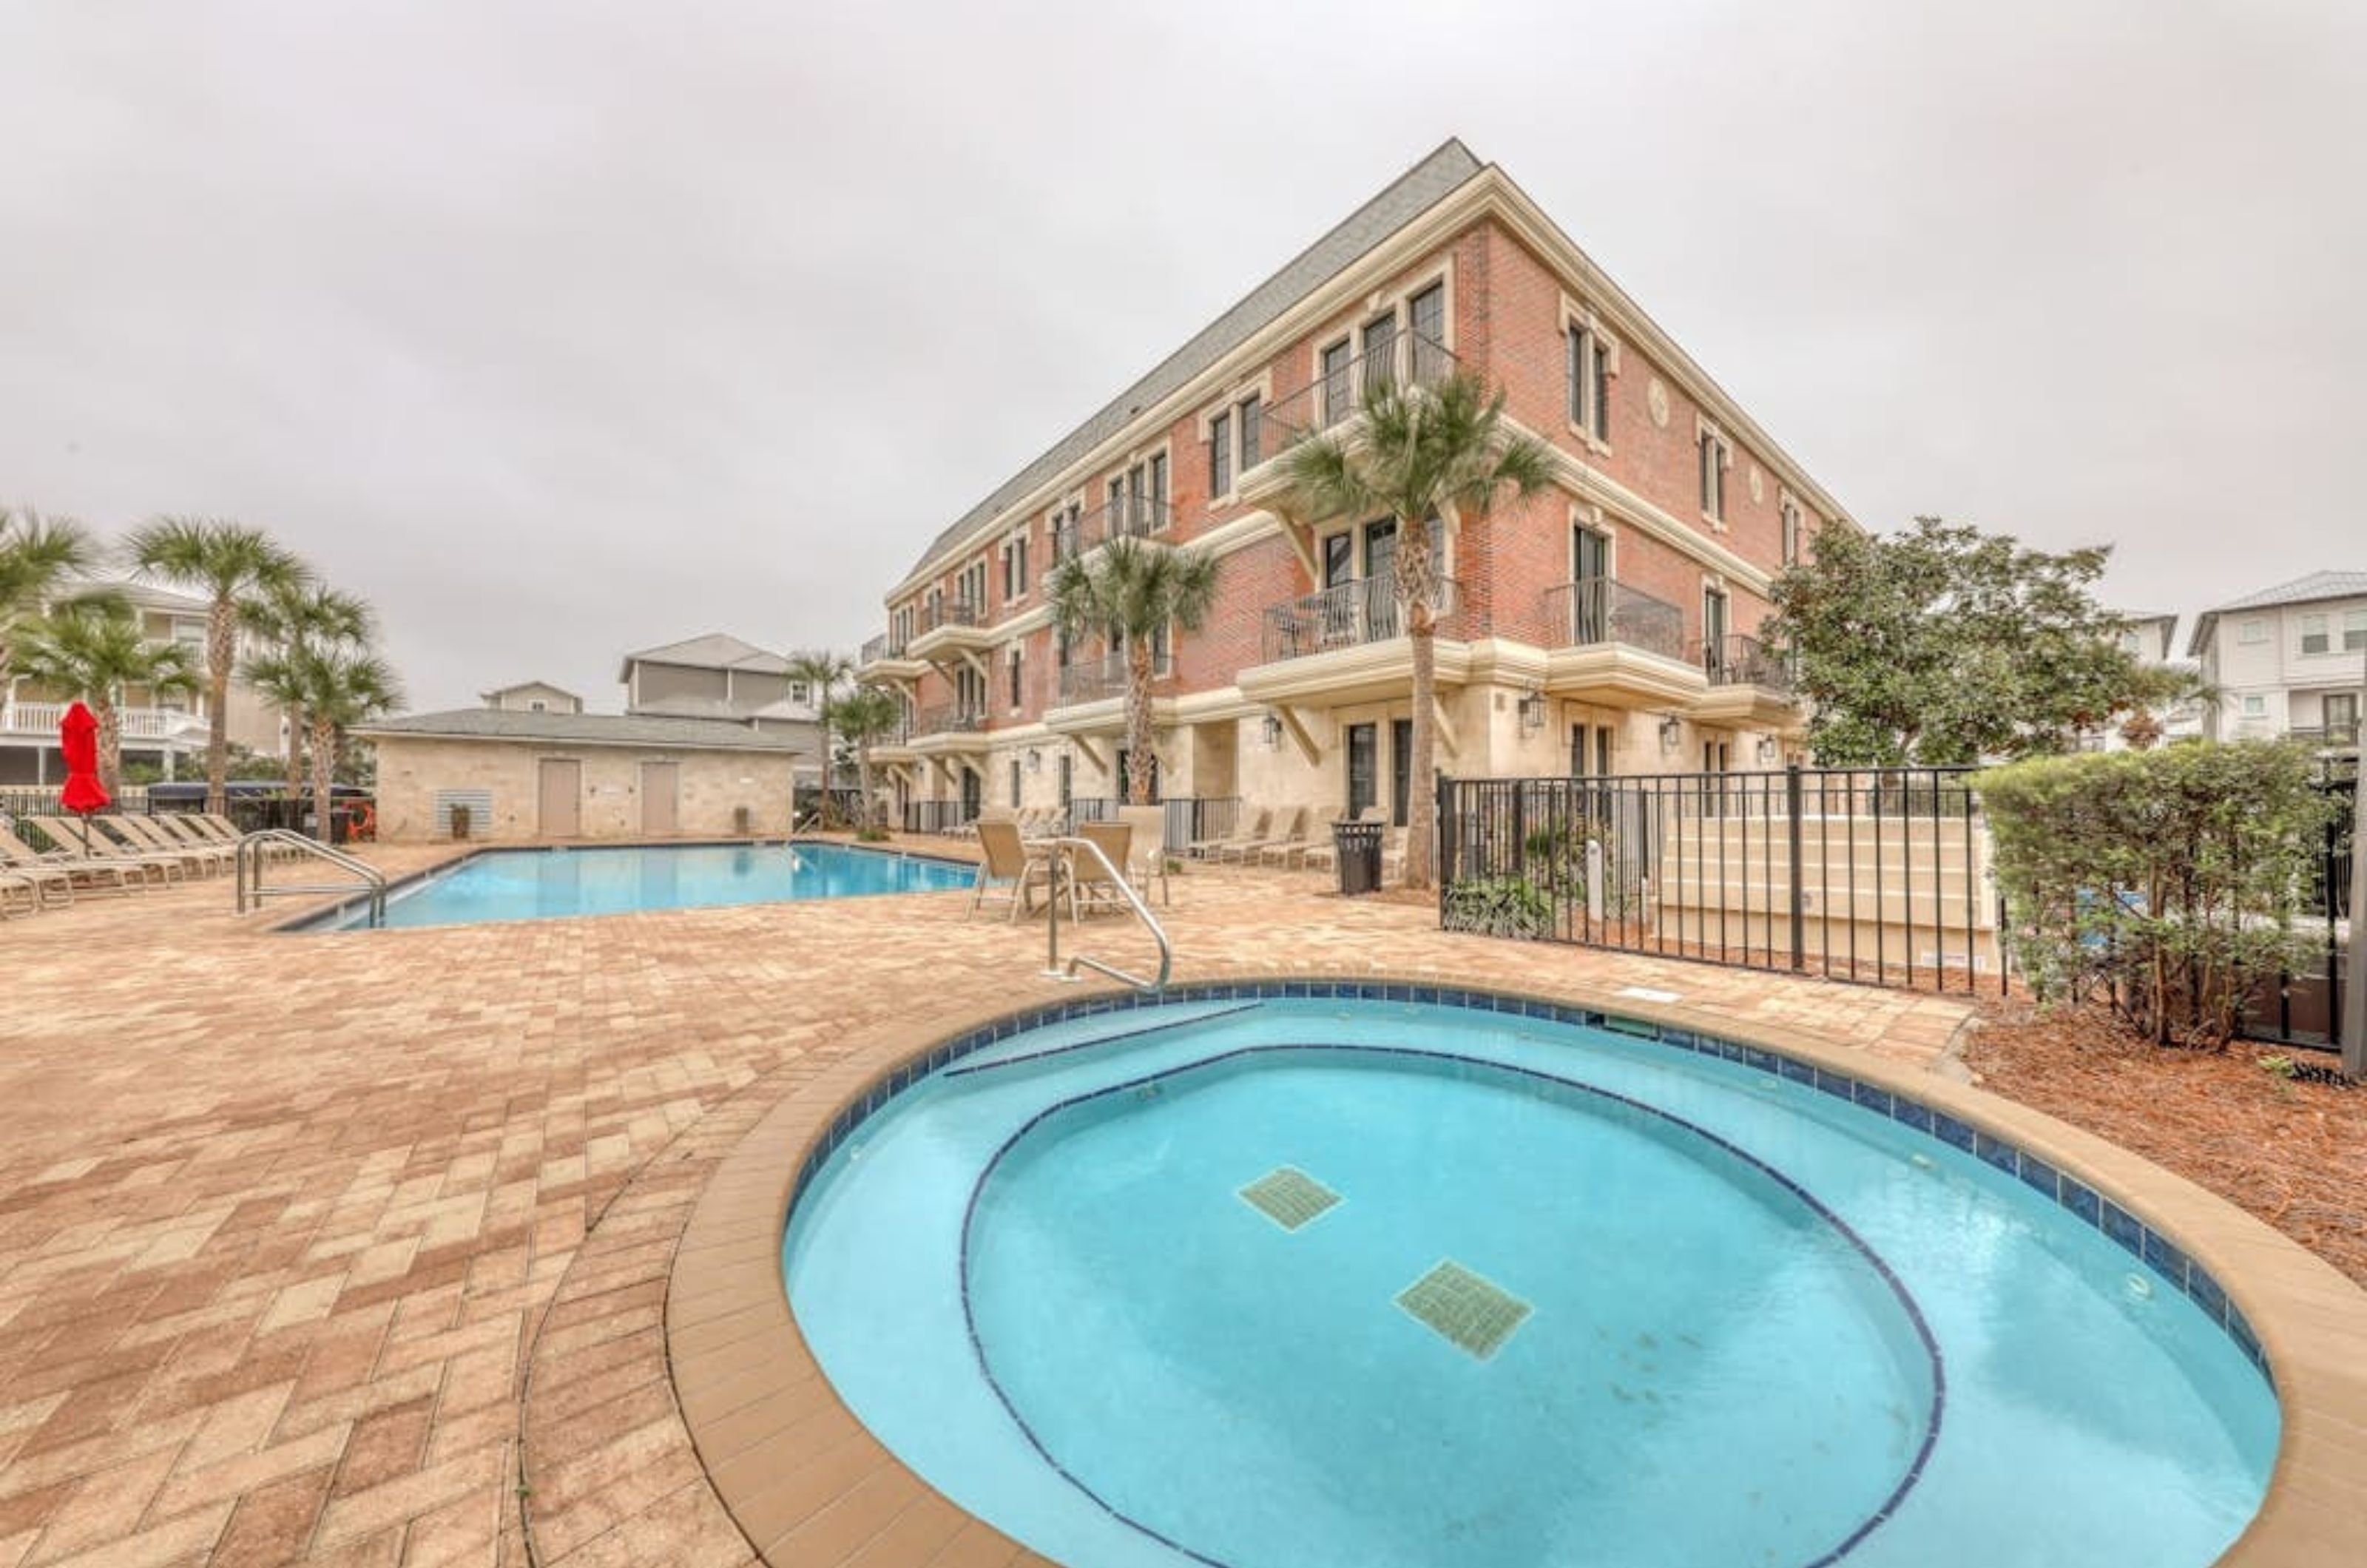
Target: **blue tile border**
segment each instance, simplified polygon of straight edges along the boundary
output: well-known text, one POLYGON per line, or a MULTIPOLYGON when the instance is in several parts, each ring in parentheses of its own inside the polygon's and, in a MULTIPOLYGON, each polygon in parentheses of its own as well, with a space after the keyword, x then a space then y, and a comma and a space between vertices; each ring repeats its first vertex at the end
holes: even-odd
POLYGON ((2274 1389, 2274 1371, 2249 1324, 2219 1280, 2169 1237, 2081 1179, 2010 1141, 1894 1091, 1756 1044, 1637 1018, 1514 994, 1451 986, 1386 981, 1275 980, 1183 983, 1158 996, 1105 995, 1040 1005, 999 1016, 879 1074, 838 1111, 802 1164, 792 1190, 791 1206, 855 1127, 912 1084, 983 1047, 1028 1029, 1074 1019, 1173 1003, 1282 999, 1339 999, 1438 1005, 1597 1029, 1724 1060, 1818 1092, 1945 1144, 2046 1198, 2117 1245, 2139 1266, 2187 1297, 2225 1333, 2274 1389))

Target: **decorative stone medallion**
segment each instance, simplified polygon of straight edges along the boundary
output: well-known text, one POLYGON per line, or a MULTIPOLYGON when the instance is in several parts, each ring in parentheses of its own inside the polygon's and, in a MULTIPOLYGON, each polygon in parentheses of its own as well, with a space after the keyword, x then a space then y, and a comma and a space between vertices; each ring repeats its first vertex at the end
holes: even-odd
POLYGON ((1762 471, 1754 460, 1749 470, 1749 489, 1751 499, 1754 504, 1762 502, 1764 487, 1762 471))
POLYGON ((1661 380, 1656 376, 1649 380, 1647 390, 1648 408, 1655 426, 1665 429, 1670 420, 1670 402, 1668 391, 1661 380))

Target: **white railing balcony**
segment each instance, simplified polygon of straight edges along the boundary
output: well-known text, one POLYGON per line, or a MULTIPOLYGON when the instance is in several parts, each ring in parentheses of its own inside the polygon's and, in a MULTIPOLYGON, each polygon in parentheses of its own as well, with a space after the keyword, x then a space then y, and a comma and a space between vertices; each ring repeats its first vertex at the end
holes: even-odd
MULTIPOLYGON (((209 737, 209 725, 203 717, 182 710, 146 708, 123 708, 116 710, 122 738, 128 741, 201 741, 209 737)), ((14 736, 38 736, 53 740, 58 737, 61 722, 69 705, 64 703, 12 701, 0 705, 0 732, 14 736)))

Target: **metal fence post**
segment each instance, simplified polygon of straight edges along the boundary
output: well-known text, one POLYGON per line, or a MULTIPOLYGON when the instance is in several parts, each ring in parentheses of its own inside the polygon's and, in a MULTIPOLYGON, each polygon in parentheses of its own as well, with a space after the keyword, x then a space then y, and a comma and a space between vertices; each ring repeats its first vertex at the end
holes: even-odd
POLYGON ((1805 970, 1805 898, 1802 814, 1803 810, 1803 777, 1801 766, 1796 761, 1786 765, 1786 795, 1788 821, 1789 908, 1791 965, 1795 972, 1805 970))

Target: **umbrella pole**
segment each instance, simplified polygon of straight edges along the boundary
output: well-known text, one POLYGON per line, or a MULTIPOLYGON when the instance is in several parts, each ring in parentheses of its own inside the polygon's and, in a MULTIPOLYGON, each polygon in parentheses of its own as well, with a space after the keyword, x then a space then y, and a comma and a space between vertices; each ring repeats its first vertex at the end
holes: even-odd
POLYGON ((91 854, 89 827, 89 813, 85 811, 78 814, 79 823, 85 857, 89 858, 91 854))

